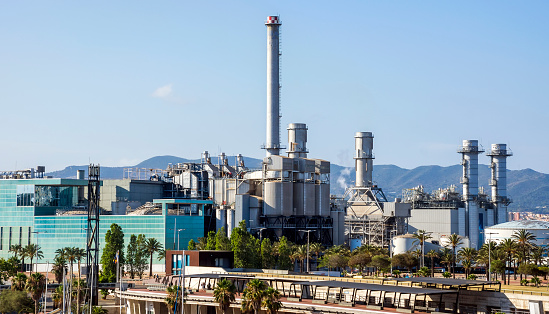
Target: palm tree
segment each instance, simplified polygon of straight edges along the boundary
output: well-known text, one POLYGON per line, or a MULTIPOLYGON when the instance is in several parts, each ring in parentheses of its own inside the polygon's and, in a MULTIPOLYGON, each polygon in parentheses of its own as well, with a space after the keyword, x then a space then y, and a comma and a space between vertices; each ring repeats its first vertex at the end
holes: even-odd
POLYGON ((12 279, 12 284, 11 289, 13 290, 20 291, 24 291, 25 289, 26 284, 27 280, 27 276, 23 273, 17 273, 12 279))
POLYGON ((281 307, 282 307, 282 303, 280 302, 280 298, 281 296, 279 291, 271 287, 269 287, 264 291, 262 305, 266 310, 268 314, 276 314, 281 307))
POLYGON ((25 255, 22 253, 24 253, 23 248, 21 245, 17 244, 10 246, 9 251, 10 252, 14 253, 14 256, 20 258, 21 258, 22 263, 21 264, 21 271, 25 272, 24 271, 23 266, 24 268, 24 263, 25 255))
POLYGON ((40 246, 36 244, 30 244, 26 246, 25 246, 24 250, 26 255, 26 257, 30 258, 31 262, 31 274, 32 272, 34 267, 33 266, 33 259, 35 258, 38 260, 42 258, 43 258, 43 251, 42 251, 40 246))
POLYGON ((58 308, 62 303, 63 297, 63 286, 61 285, 57 287, 52 295, 53 305, 54 308, 58 308))
POLYGON ((462 263, 465 269, 465 277, 467 278, 469 274, 469 269, 471 268, 478 253, 476 249, 472 248, 461 248, 458 252, 458 257, 462 263))
POLYGON ((431 277, 434 277, 434 258, 437 258, 439 256, 437 252, 436 251, 432 249, 425 255, 430 258, 431 273, 431 277))
POLYGON ((152 266, 153 254, 162 250, 163 250, 163 246, 159 241, 154 238, 147 238, 145 242, 145 250, 150 256, 149 273, 149 277, 152 277, 152 266))
POLYGON ((310 253, 315 255, 315 260, 317 265, 318 265, 318 261, 320 257, 320 255, 323 251, 323 248, 321 244, 319 243, 312 243, 311 245, 310 243, 309 249, 310 253))
POLYGON ((222 279, 224 280, 219 281, 215 289, 213 294, 215 302, 217 302, 221 311, 225 314, 229 308, 230 304, 235 301, 236 288, 232 282, 226 279, 222 279))
MULTIPOLYGON (((524 229, 519 230, 514 232, 512 238, 516 241, 518 250, 522 253, 520 257, 520 264, 528 261, 529 253, 530 249, 532 249, 534 245, 536 238, 532 233, 524 229)), ((522 273, 519 278, 522 280, 522 273)))
POLYGON ((307 246, 305 245, 299 245, 300 246, 297 246, 295 252, 294 250, 294 254, 296 254, 296 259, 299 261, 300 271, 303 272, 304 266, 304 262, 307 257, 307 246))
POLYGON ((543 247, 537 246, 531 249, 531 257, 535 264, 539 266, 542 264, 543 257, 546 251, 547 250, 543 247))
POLYGON ((455 280, 455 274, 456 254, 456 247, 462 244, 462 238, 460 235, 456 234, 451 234, 448 238, 449 243, 452 247, 452 254, 453 252, 452 259, 452 271, 453 277, 455 280))
POLYGON ((450 249, 446 248, 442 248, 444 249, 441 249, 440 258, 441 256, 441 263, 445 265, 449 271, 453 260, 453 257, 450 249))
MULTIPOLYGON (((506 264, 510 266, 511 266, 513 254, 515 253, 516 249, 516 244, 514 240, 510 238, 508 238, 500 242, 499 246, 502 251, 506 254, 506 264)), ((509 284, 510 284, 510 272, 508 272, 507 281, 506 283, 505 281, 505 277, 504 279, 504 283, 509 284)))
POLYGON ((78 273, 77 290, 77 294, 76 298, 77 302, 77 309, 76 313, 79 314, 80 312, 80 305, 81 299, 80 301, 81 285, 82 282, 81 277, 81 259, 87 256, 87 252, 85 249, 81 248, 73 247, 74 252, 74 256, 78 263, 78 273))
POLYGON ((421 263, 420 267, 426 266, 424 264, 424 249, 425 241, 432 238, 429 233, 424 230, 418 230, 413 236, 416 240, 413 242, 419 242, 421 249, 421 263))
POLYGON ((264 292, 266 286, 265 283, 258 279, 254 279, 249 281, 245 288, 243 292, 242 301, 242 312, 248 312, 252 311, 256 314, 258 313, 261 307, 261 303, 263 298, 264 292))
POLYGON ((177 310, 176 307, 181 305, 182 298, 180 288, 179 290, 179 285, 174 285, 172 286, 168 286, 166 290, 169 296, 165 298, 164 301, 167 305, 169 309, 170 313, 171 313, 177 310))
POLYGON ((43 274, 39 273, 32 273, 27 281, 26 288, 27 292, 31 293, 31 297, 35 303, 35 314, 38 314, 39 308, 39 301, 45 289, 46 278, 43 274))

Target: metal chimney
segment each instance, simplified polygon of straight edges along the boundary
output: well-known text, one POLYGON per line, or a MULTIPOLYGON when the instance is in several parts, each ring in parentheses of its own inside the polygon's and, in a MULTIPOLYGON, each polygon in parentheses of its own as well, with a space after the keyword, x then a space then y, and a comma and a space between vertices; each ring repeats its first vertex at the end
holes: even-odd
POLYGON ((496 224, 507 222, 507 206, 510 202, 506 194, 506 157, 512 156, 512 152, 506 148, 506 144, 492 144, 491 149, 486 155, 491 157, 491 176, 490 185, 492 188, 492 202, 497 206, 496 215, 496 224))
POLYGON ((357 187, 372 186, 372 179, 373 161, 374 157, 373 152, 373 136, 372 132, 357 132, 355 135, 355 161, 356 179, 355 186, 357 187))
POLYGON ((479 243, 480 229, 479 231, 480 222, 478 209, 478 205, 476 201, 478 194, 478 154, 484 152, 483 148, 479 147, 478 140, 463 140, 462 145, 457 152, 462 154, 463 175, 460 181, 463 186, 463 196, 466 208, 465 208, 468 224, 465 232, 469 235, 470 246, 477 249, 479 248, 479 243))
POLYGON ((306 124, 300 123, 291 123, 288 127, 288 142, 289 148, 287 152, 289 158, 295 158, 299 157, 303 158, 307 158, 307 153, 308 153, 306 145, 307 143, 307 128, 306 124))
POLYGON ((278 16, 268 16, 265 24, 267 27, 267 120, 266 145, 265 147, 267 156, 276 155, 280 155, 280 120, 279 97, 280 92, 279 75, 279 58, 280 54, 279 45, 279 28, 281 24, 278 16))

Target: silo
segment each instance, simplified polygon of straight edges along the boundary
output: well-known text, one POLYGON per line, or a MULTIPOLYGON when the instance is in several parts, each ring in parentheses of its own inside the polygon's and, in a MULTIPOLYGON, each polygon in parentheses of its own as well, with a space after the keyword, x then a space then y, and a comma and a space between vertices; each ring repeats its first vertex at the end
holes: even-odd
POLYGON ((372 182, 373 158, 374 160, 373 151, 373 136, 372 132, 357 132, 355 135, 355 162, 356 178, 355 185, 356 187, 371 186, 372 182))
POLYGON ((223 227, 225 227, 225 229, 227 229, 226 225, 227 223, 227 219, 226 214, 227 216, 227 211, 228 210, 219 208, 217 209, 216 210, 216 230, 218 230, 223 227))
POLYGON ((306 158, 308 153, 306 145, 307 143, 307 128, 306 124, 300 123, 291 123, 288 127, 288 157, 295 158, 306 158))
POLYGON ((297 215, 304 215, 304 185, 306 185, 302 182, 294 182, 293 185, 293 204, 294 214, 297 215))
POLYGON ((316 208, 316 203, 315 201, 316 197, 315 188, 315 184, 313 183, 306 183, 304 184, 303 195, 303 214, 306 216, 314 216, 316 213, 315 206, 316 208))
POLYGON ((316 202, 315 211, 315 215, 322 216, 326 217, 330 215, 330 184, 315 184, 315 204, 316 202))
POLYGON ((291 182, 271 181, 266 181, 264 187, 264 215, 271 216, 289 216, 293 214, 293 190, 291 182))

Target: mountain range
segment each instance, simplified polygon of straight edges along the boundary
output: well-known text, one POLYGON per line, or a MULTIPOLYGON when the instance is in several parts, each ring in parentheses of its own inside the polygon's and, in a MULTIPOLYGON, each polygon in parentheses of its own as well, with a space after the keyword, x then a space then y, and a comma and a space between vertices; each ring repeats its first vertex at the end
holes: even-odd
MULTIPOLYGON (((373 176, 375 184, 382 188, 388 200, 392 201, 396 197, 401 197, 403 189, 407 189, 422 185, 427 193, 440 188, 445 188, 451 185, 456 185, 461 190, 459 180, 462 174, 462 169, 460 165, 455 165, 446 167, 436 166, 422 166, 412 169, 406 169, 393 165, 374 165, 373 176)), ((549 213, 549 175, 529 169, 507 171, 507 187, 508 195, 513 201, 509 207, 509 211, 530 211, 540 213, 549 213)), ((200 160, 194 160, 171 156, 155 156, 133 166, 119 167, 101 167, 101 179, 123 179, 125 168, 165 169, 170 164, 193 162, 200 162, 200 160)), ((332 164, 331 169, 331 194, 342 195, 346 187, 354 185, 354 169, 332 164)), ((77 170, 87 170, 88 165, 82 166, 69 166, 62 170, 47 173, 48 176, 63 178, 75 178, 77 170)), ((490 188, 488 184, 490 177, 490 166, 480 164, 479 169, 479 186, 484 187, 486 193, 490 195, 490 188)), ((252 169, 260 169, 262 160, 248 157, 244 157, 245 165, 252 169)), ((234 164, 237 158, 233 156, 228 156, 229 163, 234 164)), ((217 158, 212 158, 213 163, 217 163, 217 158)))

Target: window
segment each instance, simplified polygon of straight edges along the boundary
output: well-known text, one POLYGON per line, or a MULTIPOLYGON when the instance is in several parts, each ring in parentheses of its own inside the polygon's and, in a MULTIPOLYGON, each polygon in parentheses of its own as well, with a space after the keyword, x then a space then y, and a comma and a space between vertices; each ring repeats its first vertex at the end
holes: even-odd
POLYGON ((31 243, 31 227, 28 227, 28 243, 26 244, 30 245, 31 243))
POLYGON ((9 243, 8 248, 11 248, 12 244, 12 227, 9 227, 9 243))
POLYGON ((17 202, 17 206, 34 206, 34 185, 17 185, 16 190, 17 202))
POLYGON ((0 251, 3 250, 3 227, 0 227, 0 251))
POLYGON ((19 227, 20 231, 19 229, 19 244, 21 247, 22 243, 22 239, 23 227, 19 227))

